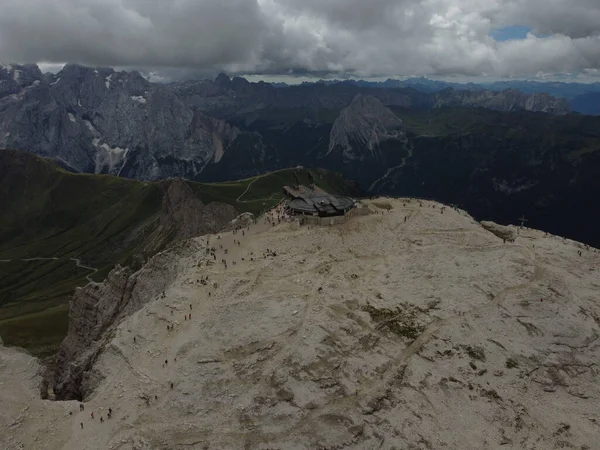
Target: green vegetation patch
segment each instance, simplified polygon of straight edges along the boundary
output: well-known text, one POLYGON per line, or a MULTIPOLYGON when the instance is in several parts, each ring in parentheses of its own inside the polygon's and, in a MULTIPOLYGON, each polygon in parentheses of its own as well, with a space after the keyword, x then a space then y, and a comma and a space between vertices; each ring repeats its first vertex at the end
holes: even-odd
MULTIPOLYGON (((168 247, 176 235, 174 231, 160 228, 159 223, 163 200, 169 181, 150 183, 104 175, 74 174, 61 169, 51 161, 23 152, 0 150, 0 203, 2 207, 0 218, 0 260, 9 260, 0 264, 0 335, 5 344, 21 346, 38 355, 51 354, 57 347, 67 332, 68 303, 76 287, 86 285, 88 275, 95 281, 102 281, 117 263, 137 269, 149 256, 168 247), (83 265, 95 268, 97 273, 78 266, 71 258, 79 259, 83 265), (49 261, 22 261, 30 258, 57 258, 49 261)), ((257 214, 277 204, 284 196, 282 185, 293 183, 295 173, 303 184, 309 184, 309 170, 287 169, 260 176, 224 183, 188 183, 193 192, 205 204, 217 202, 233 205, 239 213, 250 212, 257 214)), ((332 193, 355 193, 354 186, 339 174, 318 170, 310 170, 318 186, 332 193)))

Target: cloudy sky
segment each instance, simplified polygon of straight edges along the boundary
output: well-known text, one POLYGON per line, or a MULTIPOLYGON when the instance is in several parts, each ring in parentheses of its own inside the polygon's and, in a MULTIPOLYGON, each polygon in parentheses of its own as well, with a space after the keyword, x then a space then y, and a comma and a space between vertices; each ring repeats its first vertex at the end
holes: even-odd
POLYGON ((417 75, 441 77, 521 77, 575 77, 581 79, 600 79, 600 0, 0 0, 0 62, 43 62, 46 69, 68 62, 139 69, 167 79, 196 76, 209 76, 220 71, 236 74, 256 74, 265 78, 315 76, 380 78, 417 75))

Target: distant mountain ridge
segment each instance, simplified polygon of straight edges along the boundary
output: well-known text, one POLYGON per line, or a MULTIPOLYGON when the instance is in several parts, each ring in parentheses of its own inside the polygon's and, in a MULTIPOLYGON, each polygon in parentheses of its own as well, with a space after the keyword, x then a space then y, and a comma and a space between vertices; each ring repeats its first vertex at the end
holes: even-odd
POLYGON ((600 218, 583 206, 600 187, 600 118, 569 113, 568 101, 543 94, 525 94, 519 91, 457 90, 450 88, 428 94, 413 88, 371 88, 348 82, 332 84, 321 83, 282 87, 220 74, 216 79, 165 84, 150 83, 137 73, 69 65, 55 75, 43 75, 36 66, 12 66, 0 72, 4 95, 0 100, 0 145, 52 157, 73 171, 111 174, 144 180, 174 177, 211 182, 249 178, 259 174, 300 165, 338 171, 359 183, 365 194, 410 195, 459 204, 479 218, 511 223, 526 213, 534 226, 589 242, 597 242, 596 226, 600 218), (576 226, 566 218, 565 212, 584 221, 576 226))
POLYGON ((191 179, 198 177, 209 166, 218 164, 231 148, 256 141, 256 137, 248 134, 238 119, 249 114, 261 114, 266 111, 303 109, 340 111, 349 105, 357 95, 371 95, 386 106, 428 109, 450 106, 479 107, 509 111, 516 110, 540 111, 555 114, 565 114, 570 110, 566 101, 541 94, 524 94, 513 91, 500 92, 480 91, 476 93, 448 89, 430 94, 410 88, 394 88, 376 89, 351 83, 323 84, 277 87, 264 82, 252 83, 241 77, 230 78, 222 73, 213 81, 208 80, 163 84, 151 83, 136 72, 117 72, 110 68, 94 68, 68 64, 55 75, 42 73, 36 65, 11 65, 0 68, 0 147, 19 149, 60 160, 65 166, 80 172, 103 173, 148 180, 179 176, 191 179))
POLYGON ((544 93, 556 97, 570 99, 580 95, 592 92, 600 92, 600 82, 585 83, 550 81, 545 82, 528 80, 513 80, 475 83, 471 82, 463 83, 431 79, 424 77, 413 77, 401 80, 389 78, 385 81, 347 80, 320 80, 313 82, 303 82, 304 85, 319 84, 331 85, 340 83, 353 84, 358 86, 378 88, 413 88, 422 92, 435 92, 450 88, 469 91, 488 90, 499 92, 507 90, 518 90, 524 93, 544 93))

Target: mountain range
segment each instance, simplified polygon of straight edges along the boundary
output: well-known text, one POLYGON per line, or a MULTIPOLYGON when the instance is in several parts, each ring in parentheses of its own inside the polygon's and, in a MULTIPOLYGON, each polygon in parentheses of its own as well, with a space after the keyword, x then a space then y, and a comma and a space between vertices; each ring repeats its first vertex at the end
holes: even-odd
POLYGON ((335 170, 358 182, 364 195, 407 195, 432 198, 464 207, 478 218, 514 223, 523 216, 533 226, 593 244, 600 242, 595 229, 599 216, 590 206, 599 193, 600 159, 600 117, 572 114, 568 99, 510 89, 499 92, 485 89, 457 90, 452 87, 425 93, 412 87, 364 86, 357 82, 319 83, 283 87, 220 74, 216 79, 160 84, 150 82, 136 72, 117 72, 109 68, 91 68, 70 64, 57 74, 42 74, 37 66, 10 66, 0 70, 0 147, 23 150, 55 159, 71 171, 118 175, 122 177, 149 180, 178 177, 207 182, 235 180, 298 165, 335 170))
MULTIPOLYGON (((513 80, 476 83, 460 83, 429 79, 424 77, 416 77, 403 80, 389 79, 379 82, 360 80, 320 80, 316 82, 304 82, 305 86, 316 83, 330 85, 342 83, 352 84, 357 86, 377 88, 412 88, 422 92, 431 93, 449 89, 460 91, 488 91, 501 92, 507 90, 517 90, 527 94, 544 93, 554 97, 567 99, 572 110, 583 114, 594 115, 600 114, 600 103, 597 96, 600 92, 600 82, 586 83, 565 82, 553 81, 544 82, 525 80, 513 80), (586 101, 586 105, 581 104, 586 101)), ((288 86, 283 84, 277 86, 288 86)))

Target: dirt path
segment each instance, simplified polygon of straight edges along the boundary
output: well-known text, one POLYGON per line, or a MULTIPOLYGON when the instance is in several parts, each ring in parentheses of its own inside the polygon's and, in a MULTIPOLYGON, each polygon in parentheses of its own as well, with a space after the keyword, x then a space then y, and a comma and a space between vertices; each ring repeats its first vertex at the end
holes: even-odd
MULTIPOLYGON (((6 262, 4 263, 23 261, 21 262, 40 261, 57 261, 62 258, 56 257, 34 257, 36 258, 12 259, 8 259, 0 260, 0 262, 6 262)), ((67 258, 72 261, 75 262, 76 266, 80 268, 92 271, 93 272, 85 277, 89 282, 93 282, 91 276, 96 273, 99 269, 88 266, 81 264, 81 260, 77 258, 67 258)))
MULTIPOLYGON (((255 179, 250 182, 244 191, 236 200, 236 202, 241 203, 251 203, 259 201, 263 201, 266 199, 262 199, 252 200, 246 201, 240 200, 249 190, 252 185, 257 181, 262 178, 266 176, 269 176, 275 173, 281 172, 287 170, 289 170, 289 168, 284 168, 286 169, 282 169, 271 172, 261 175, 257 176, 255 179)), ((272 196, 268 199, 272 199, 273 195, 272 196)))

